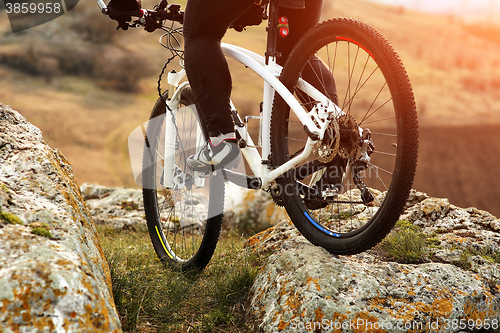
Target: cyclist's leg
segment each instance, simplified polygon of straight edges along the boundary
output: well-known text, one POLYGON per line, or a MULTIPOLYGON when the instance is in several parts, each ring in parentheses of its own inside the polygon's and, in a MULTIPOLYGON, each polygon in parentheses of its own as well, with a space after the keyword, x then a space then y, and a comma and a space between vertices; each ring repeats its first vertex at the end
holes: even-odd
POLYGON ((208 131, 211 137, 234 132, 234 125, 230 111, 230 97, 232 82, 228 66, 220 46, 220 42, 230 24, 247 8, 252 4, 253 0, 189 0, 186 7, 184 24, 185 50, 185 64, 187 73, 198 107, 206 122, 208 131))
POLYGON ((279 14, 287 17, 289 23, 290 29, 289 35, 285 38, 279 38, 277 42, 277 50, 282 53, 282 57, 277 58, 277 63, 283 66, 293 48, 301 37, 310 29, 318 23, 319 23, 323 6, 323 0, 305 0, 305 9, 299 9, 283 7, 279 7, 279 14))
MULTIPOLYGON (((287 16, 290 28, 290 32, 287 38, 278 38, 277 48, 278 52, 281 52, 282 56, 278 58, 277 63, 283 66, 294 46, 303 35, 320 21, 323 4, 323 0, 305 0, 305 9, 297 9, 282 7, 279 8, 280 15, 287 16)), ((335 81, 331 72, 318 58, 312 57, 309 62, 309 66, 304 71, 303 75, 306 80, 326 95, 335 103, 337 103, 337 98, 335 81), (320 84, 320 77, 322 82, 320 84)), ((306 99, 302 102, 308 102, 306 99)))
MULTIPOLYGON (((287 17, 291 31, 287 37, 278 39, 277 50, 282 53, 282 57, 278 58, 278 64, 283 66, 292 50, 300 38, 320 21, 323 4, 323 0, 305 0, 305 9, 296 9, 281 7, 279 9, 279 14, 287 17)), ((335 81, 333 74, 327 66, 317 57, 313 56, 309 60, 303 72, 303 78, 327 96, 333 103, 338 104, 338 99, 335 81)), ((343 172, 338 172, 345 169, 346 161, 338 157, 326 165, 327 169, 316 183, 315 186, 320 189, 328 187, 332 184, 336 187, 341 182, 343 172), (332 174, 337 176, 331 178, 332 174)), ((314 105, 307 95, 301 95, 297 92, 298 97, 302 103, 306 104, 314 105)))
POLYGON ((196 100, 197 106, 207 126, 209 141, 194 155, 188 157, 188 164, 192 170, 203 171, 210 171, 237 161, 239 156, 239 149, 235 133, 233 120, 231 115, 230 98, 232 83, 228 66, 220 45, 221 40, 230 24, 252 4, 252 0, 191 0, 187 3, 184 22, 185 52, 185 63, 187 75, 196 100))

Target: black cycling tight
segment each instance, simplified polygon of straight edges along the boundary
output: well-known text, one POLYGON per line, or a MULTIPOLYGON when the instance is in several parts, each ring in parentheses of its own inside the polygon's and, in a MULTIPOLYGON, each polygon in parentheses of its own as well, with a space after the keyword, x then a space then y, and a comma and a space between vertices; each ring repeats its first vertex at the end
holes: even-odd
MULTIPOLYGON (((252 4, 254 0, 189 0, 186 7, 184 25, 185 49, 185 64, 188 78, 196 99, 197 105, 205 120, 210 136, 234 132, 234 126, 230 112, 230 97, 232 85, 231 77, 227 63, 220 47, 220 42, 230 24, 252 4)), ((299 9, 279 8, 280 14, 288 17, 290 28, 290 33, 288 37, 279 39, 277 46, 278 51, 282 53, 282 57, 278 58, 278 63, 283 65, 292 49, 300 37, 320 20, 323 0, 306 0, 306 9, 299 9)))

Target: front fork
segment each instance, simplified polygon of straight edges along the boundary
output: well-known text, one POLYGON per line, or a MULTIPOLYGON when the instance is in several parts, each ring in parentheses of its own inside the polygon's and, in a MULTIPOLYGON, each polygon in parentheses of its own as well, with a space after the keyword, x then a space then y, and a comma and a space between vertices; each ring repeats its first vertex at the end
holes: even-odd
POLYGON ((178 109, 174 107, 171 99, 167 101, 167 107, 165 119, 165 131, 164 152, 163 181, 162 185, 169 189, 174 188, 176 167, 175 162, 176 141, 177 133, 175 121, 178 109))
MULTIPOLYGON (((190 137, 189 133, 182 133, 183 129, 178 127, 177 118, 182 91, 184 86, 188 85, 188 82, 179 83, 185 78, 185 69, 178 72, 174 71, 169 72, 167 77, 168 81, 168 98, 166 102, 164 153, 163 160, 164 160, 162 180, 162 184, 165 188, 179 190, 187 186, 193 185, 197 187, 203 187, 205 183, 204 179, 198 172, 194 172, 192 176, 188 175, 181 169, 178 166, 175 159, 176 151, 184 148, 179 146, 179 139, 185 137, 190 137)), ((206 139, 200 125, 197 113, 194 114, 197 119, 196 134, 196 150, 204 144, 206 139)), ((196 107, 193 105, 188 107, 196 107)))

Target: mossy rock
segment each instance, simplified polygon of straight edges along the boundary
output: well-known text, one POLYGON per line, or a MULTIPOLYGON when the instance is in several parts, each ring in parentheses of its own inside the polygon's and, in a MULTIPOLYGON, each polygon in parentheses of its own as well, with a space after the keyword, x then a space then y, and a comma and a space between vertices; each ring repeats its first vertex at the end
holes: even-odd
POLYGON ((0 222, 2 222, 6 224, 23 224, 22 220, 14 214, 9 212, 0 211, 0 222))

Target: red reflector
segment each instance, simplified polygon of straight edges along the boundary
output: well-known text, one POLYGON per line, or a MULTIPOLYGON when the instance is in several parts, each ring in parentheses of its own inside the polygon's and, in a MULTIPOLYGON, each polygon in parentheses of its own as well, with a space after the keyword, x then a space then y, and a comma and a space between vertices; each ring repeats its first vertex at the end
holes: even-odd
POLYGON ((287 37, 289 33, 289 29, 285 28, 280 28, 280 33, 281 37, 287 37))

